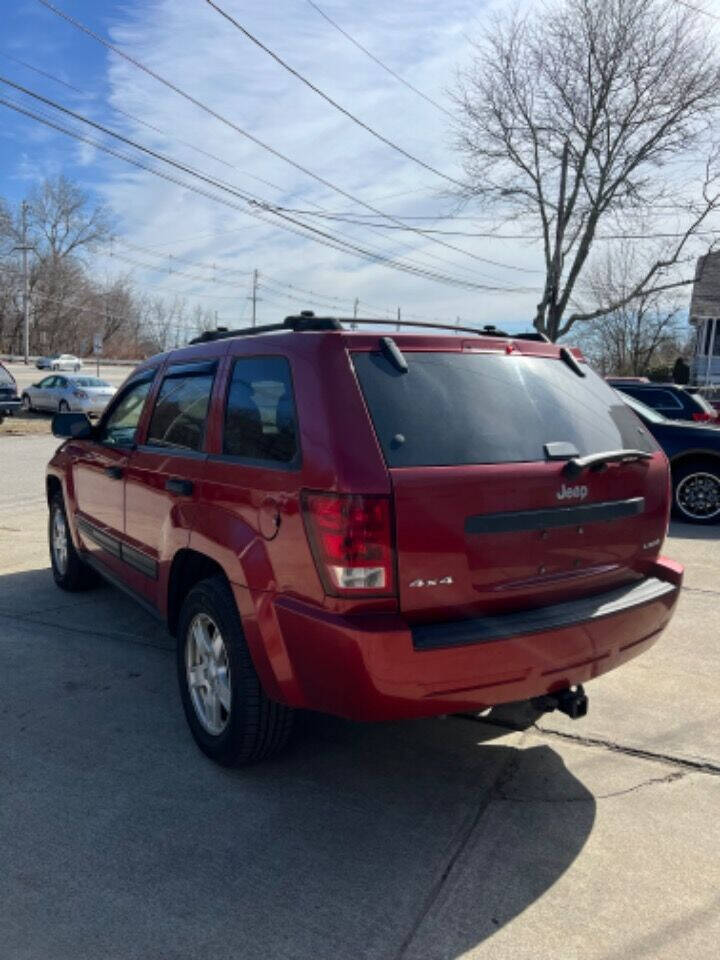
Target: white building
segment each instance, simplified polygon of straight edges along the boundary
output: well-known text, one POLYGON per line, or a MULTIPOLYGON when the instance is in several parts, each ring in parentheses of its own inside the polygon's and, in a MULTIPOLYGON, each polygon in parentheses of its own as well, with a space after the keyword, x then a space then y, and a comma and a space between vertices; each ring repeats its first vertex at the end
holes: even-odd
POLYGON ((694 355, 691 364, 691 380, 695 383, 720 385, 720 250, 698 258, 690 308, 690 323, 698 330, 694 355))

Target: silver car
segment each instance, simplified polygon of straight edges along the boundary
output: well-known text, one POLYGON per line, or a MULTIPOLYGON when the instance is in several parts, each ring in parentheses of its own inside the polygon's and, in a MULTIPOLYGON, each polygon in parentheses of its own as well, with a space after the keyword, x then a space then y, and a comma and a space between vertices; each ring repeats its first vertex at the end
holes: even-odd
POLYGON ((24 390, 21 397, 23 409, 27 411, 40 410, 56 412, 81 412, 90 415, 100 415, 115 393, 115 388, 105 381, 93 376, 75 375, 51 375, 24 390))
POLYGON ((36 362, 36 368, 41 369, 61 370, 60 369, 79 371, 83 365, 82 360, 74 355, 64 354, 55 354, 45 357, 40 357, 36 362))

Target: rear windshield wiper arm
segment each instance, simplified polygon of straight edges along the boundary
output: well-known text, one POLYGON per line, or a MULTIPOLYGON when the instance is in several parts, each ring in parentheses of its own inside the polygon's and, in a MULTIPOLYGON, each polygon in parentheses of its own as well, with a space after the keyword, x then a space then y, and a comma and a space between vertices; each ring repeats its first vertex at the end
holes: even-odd
POLYGON ((575 457, 567 461, 563 471, 569 476, 577 476, 586 469, 597 469, 609 463, 616 462, 629 462, 633 461, 651 459, 652 453, 636 449, 622 449, 591 454, 583 457, 575 457))

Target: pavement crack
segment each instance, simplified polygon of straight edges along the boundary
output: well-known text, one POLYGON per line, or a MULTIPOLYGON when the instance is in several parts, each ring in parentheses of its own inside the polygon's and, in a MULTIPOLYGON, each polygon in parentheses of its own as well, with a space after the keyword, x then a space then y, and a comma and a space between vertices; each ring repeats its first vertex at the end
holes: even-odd
POLYGON ((612 740, 568 733, 539 726, 537 722, 521 726, 498 718, 488 719, 471 714, 461 714, 457 718, 467 721, 500 728, 510 732, 521 733, 530 728, 547 737, 555 737, 580 746, 597 747, 629 756, 676 767, 687 771, 698 772, 714 776, 720 776, 720 765, 707 760, 695 760, 622 744, 612 740))
POLYGON ((471 838, 493 801, 502 798, 502 791, 514 778, 519 768, 521 760, 521 751, 517 748, 500 769, 481 800, 469 822, 465 824, 444 867, 426 897, 418 914, 395 955, 393 960, 402 960, 418 931, 435 904, 445 884, 461 856, 467 847, 471 838))
POLYGON ((152 648, 166 652, 172 652, 172 647, 170 643, 149 640, 143 637, 126 633, 115 633, 92 629, 86 629, 79 626, 65 626, 58 623, 37 618, 0 612, 0 619, 10 620, 19 623, 48 627, 71 634, 101 638, 123 643, 128 643, 152 648))
POLYGON ((633 757, 666 764, 688 771, 698 772, 720 777, 720 765, 704 760, 693 760, 673 755, 630 746, 606 739, 577 735, 549 729, 533 724, 534 729, 547 736, 559 738, 578 745, 601 748, 633 757))
POLYGON ((688 775, 690 771, 674 771, 665 776, 649 778, 630 787, 603 794, 584 795, 580 796, 550 797, 514 796, 508 794, 504 791, 498 791, 498 800, 517 803, 555 804, 572 803, 593 803, 598 800, 611 799, 628 795, 652 786, 671 783, 682 779, 688 775))

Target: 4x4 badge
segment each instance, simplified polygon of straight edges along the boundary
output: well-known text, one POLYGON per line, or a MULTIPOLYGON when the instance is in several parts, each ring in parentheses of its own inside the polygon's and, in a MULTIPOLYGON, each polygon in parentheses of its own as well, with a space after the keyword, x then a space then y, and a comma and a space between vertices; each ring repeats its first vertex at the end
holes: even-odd
POLYGON ((409 587, 415 588, 424 587, 431 587, 443 585, 452 585, 454 581, 451 576, 446 576, 440 579, 416 579, 409 583, 409 587))

